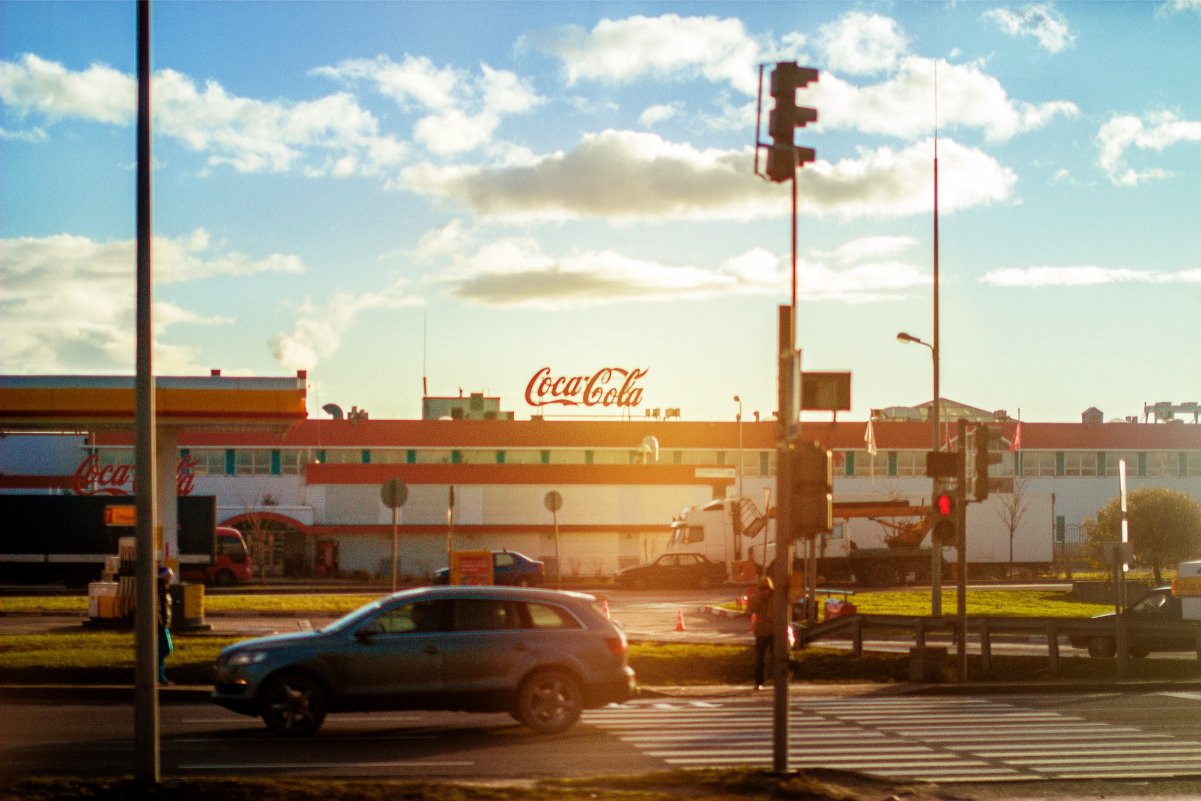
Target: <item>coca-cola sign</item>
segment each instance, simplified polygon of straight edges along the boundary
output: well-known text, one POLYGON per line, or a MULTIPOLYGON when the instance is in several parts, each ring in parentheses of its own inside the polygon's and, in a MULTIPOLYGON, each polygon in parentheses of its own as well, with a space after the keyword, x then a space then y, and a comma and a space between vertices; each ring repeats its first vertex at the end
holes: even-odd
POLYGON ((535 373, 528 383, 525 394, 526 401, 532 406, 540 407, 551 405, 575 406, 634 407, 641 403, 643 390, 635 383, 648 373, 648 369, 635 368, 630 370, 614 367, 601 368, 591 375, 577 376, 554 376, 549 367, 544 367, 535 373))
MULTIPOLYGON (((101 465, 99 455, 93 453, 80 464, 74 475, 72 489, 78 495, 113 495, 120 496, 133 494, 135 490, 136 466, 131 464, 117 464, 101 465)), ((177 494, 181 496, 190 495, 194 487, 194 469, 199 462, 195 457, 185 456, 178 461, 176 477, 177 494)))

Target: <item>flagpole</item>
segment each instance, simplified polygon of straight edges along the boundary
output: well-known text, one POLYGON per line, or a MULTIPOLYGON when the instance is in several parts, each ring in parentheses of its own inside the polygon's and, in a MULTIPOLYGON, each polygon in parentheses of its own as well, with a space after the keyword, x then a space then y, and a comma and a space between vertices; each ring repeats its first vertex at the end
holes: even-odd
MULTIPOLYGON (((936 58, 934 66, 934 88, 935 116, 933 174, 933 333, 932 341, 933 375, 933 397, 931 413, 932 451, 942 451, 939 433, 940 419, 940 296, 939 251, 939 191, 938 168, 938 79, 936 58)), ((941 548, 931 536, 931 615, 936 617, 942 614, 941 563, 941 548)), ((940 490, 940 480, 934 477, 932 487, 932 499, 940 490)))

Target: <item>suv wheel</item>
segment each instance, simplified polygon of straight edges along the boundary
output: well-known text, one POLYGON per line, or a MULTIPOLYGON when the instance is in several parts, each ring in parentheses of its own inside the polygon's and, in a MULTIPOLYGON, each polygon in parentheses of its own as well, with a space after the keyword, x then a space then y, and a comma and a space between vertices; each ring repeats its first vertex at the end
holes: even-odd
POLYGON ((261 714, 265 724, 275 733, 286 736, 307 736, 316 732, 323 722, 327 709, 326 693, 323 686, 313 677, 300 673, 289 673, 270 679, 261 696, 261 714))
POLYGON ((543 670, 535 673, 524 682, 519 690, 515 717, 528 727, 542 734, 559 734, 574 725, 579 718, 582 710, 582 694, 578 683, 571 675, 559 670, 543 670))

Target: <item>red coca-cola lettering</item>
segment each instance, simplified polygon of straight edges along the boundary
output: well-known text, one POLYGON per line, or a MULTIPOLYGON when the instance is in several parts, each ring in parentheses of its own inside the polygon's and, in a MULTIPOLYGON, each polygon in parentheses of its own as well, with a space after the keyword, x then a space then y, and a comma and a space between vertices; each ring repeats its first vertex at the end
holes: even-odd
MULTIPOLYGON (((101 465, 99 455, 93 454, 83 460, 74 474, 72 488, 77 495, 130 495, 136 491, 136 466, 127 464, 101 465)), ((190 495, 194 488, 194 469, 199 462, 196 457, 184 456, 178 463, 176 477, 177 495, 190 495)))
POLYGON ((631 370, 613 367, 602 368, 591 376, 553 377, 549 367, 543 367, 529 381, 525 394, 526 401, 532 406, 560 405, 571 406, 607 406, 632 407, 641 404, 643 389, 635 385, 637 380, 645 376, 650 370, 638 368, 631 370))

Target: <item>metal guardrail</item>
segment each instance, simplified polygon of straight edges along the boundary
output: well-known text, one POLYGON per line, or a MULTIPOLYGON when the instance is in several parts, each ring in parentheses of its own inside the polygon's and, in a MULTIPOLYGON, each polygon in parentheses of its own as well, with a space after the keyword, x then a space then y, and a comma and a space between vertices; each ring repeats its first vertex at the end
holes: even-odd
MULTIPOLYGON (((1051 673, 1059 673, 1060 636, 1112 636, 1115 642, 1119 676, 1125 676, 1129 669, 1129 645, 1131 633, 1193 637, 1198 661, 1201 662, 1201 626, 1188 623, 1133 623, 1123 618, 1095 619, 1056 617, 1023 617, 967 616, 964 622, 967 633, 979 635, 981 667, 987 671, 991 667, 993 634, 1019 634, 1035 637, 1042 635, 1046 640, 1051 673)), ((851 635, 853 655, 862 656, 865 631, 899 630, 912 632, 916 648, 925 648, 927 635, 934 632, 949 632, 955 642, 959 636, 959 619, 955 616, 920 616, 864 614, 852 614, 796 628, 796 647, 800 648, 812 642, 836 635, 851 635)))

